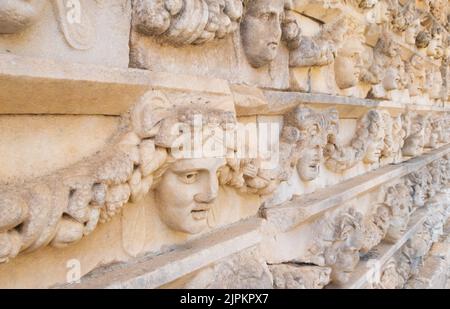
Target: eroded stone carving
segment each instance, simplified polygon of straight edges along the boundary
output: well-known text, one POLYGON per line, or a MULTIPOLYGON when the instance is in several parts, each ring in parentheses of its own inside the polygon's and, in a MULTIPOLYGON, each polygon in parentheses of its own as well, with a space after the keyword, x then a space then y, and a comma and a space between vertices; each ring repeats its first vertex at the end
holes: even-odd
POLYGON ((337 46, 344 40, 344 36, 347 31, 346 19, 342 18, 330 24, 326 24, 318 34, 312 37, 302 35, 302 31, 295 18, 289 14, 291 12, 286 12, 286 16, 283 23, 283 39, 287 44, 290 51, 290 58, 289 63, 290 67, 299 67, 322 66, 330 64, 334 61, 337 46))
POLYGON ((423 95, 425 91, 426 87, 426 71, 424 65, 424 61, 422 57, 418 55, 413 55, 410 60, 410 61, 406 63, 406 71, 409 77, 408 87, 409 95, 413 97, 423 95))
POLYGON ((386 126, 386 136, 384 140, 385 146, 383 150, 381 159, 383 164, 396 163, 401 162, 402 156, 402 149, 406 135, 406 132, 403 126, 403 120, 400 114, 395 117, 391 117, 388 112, 383 114, 385 120, 386 126))
POLYGON ((341 211, 333 215, 327 214, 325 217, 315 224, 318 234, 315 239, 315 244, 308 250, 312 255, 312 260, 309 262, 324 266, 331 267, 331 282, 342 284, 347 282, 359 261, 359 252, 363 245, 364 237, 362 226, 363 215, 352 207, 351 209, 341 211))
POLYGON ((331 269, 327 267, 300 265, 292 263, 287 263, 285 264, 269 265, 269 268, 272 274, 274 283, 274 288, 279 289, 320 289, 327 285, 330 281, 331 269))
MULTIPOLYGON (((206 227, 206 216, 217 194, 219 168, 225 165, 225 159, 216 158, 202 159, 189 158, 175 162, 174 157, 179 146, 177 139, 183 132, 180 128, 192 128, 196 115, 203 115, 204 124, 221 125, 235 122, 233 113, 216 110, 205 110, 204 107, 173 110, 165 96, 158 92, 149 92, 137 104, 132 111, 129 123, 117 137, 111 147, 89 159, 52 175, 38 179, 22 185, 8 186, 0 192, 0 228, 2 243, 0 259, 5 261, 24 251, 32 251, 49 244, 56 247, 62 247, 79 240, 93 231, 99 222, 105 222, 120 211, 125 203, 141 199, 151 188, 155 189, 162 221, 174 230, 189 233, 197 233, 206 227)), ((205 141, 210 139, 212 135, 203 135, 205 141)))
POLYGON ((267 65, 274 60, 278 53, 282 35, 281 23, 282 23, 285 7, 288 3, 284 0, 277 0, 273 1, 265 0, 255 0, 253 1, 247 1, 245 7, 245 13, 242 20, 240 29, 243 48, 247 57, 248 62, 254 67, 257 68, 267 65))
POLYGON ((385 236, 386 241, 394 243, 403 235, 407 228, 412 210, 412 201, 409 189, 405 184, 400 183, 387 189, 385 202, 390 208, 391 213, 391 217, 388 230, 385 236))
MULTIPOLYGON (((411 276, 415 276, 419 271, 423 264, 423 259, 429 251, 432 244, 438 240, 443 231, 443 226, 450 214, 449 210, 448 198, 445 193, 440 193, 439 196, 436 196, 427 201, 427 217, 423 225, 415 235, 411 237, 398 253, 387 262, 383 269, 379 282, 373 287, 378 288, 404 288, 411 276)), ((438 160, 436 164, 441 165, 447 164, 447 162, 441 162, 438 160)), ((418 284, 417 279, 411 283, 418 284)))
POLYGON ((385 238, 389 228, 390 227, 391 213, 390 205, 383 204, 379 204, 374 207, 374 212, 364 223, 364 236, 365 236, 362 248, 361 248, 360 252, 364 254, 368 253, 371 249, 377 245, 385 238))
POLYGON ((202 270, 192 279, 182 287, 189 289, 212 289, 232 289, 241 288, 248 289, 271 289, 273 286, 273 278, 268 266, 259 252, 257 248, 252 248, 225 258, 202 270))
POLYGON ((430 0, 429 3, 430 11, 435 17, 442 25, 445 25, 446 23, 448 12, 448 7, 447 9, 448 4, 447 1, 441 0, 430 0))
POLYGON ((441 27, 436 24, 434 24, 431 29, 431 38, 429 43, 427 46, 427 55, 435 59, 439 59, 443 57, 444 53, 444 45, 443 31, 441 27))
POLYGON ((410 239, 408 241, 404 246, 401 251, 397 266, 397 270, 400 275, 403 279, 403 282, 405 282, 413 275, 417 273, 422 263, 423 258, 430 249, 432 244, 430 232, 428 228, 424 226, 419 232, 410 239))
POLYGON ((405 31, 405 42, 409 44, 414 46, 416 43, 416 38, 418 34, 421 29, 420 17, 419 16, 415 11, 412 15, 412 20, 409 21, 409 25, 405 31))
POLYGON ((136 30, 144 35, 155 36, 162 42, 178 46, 190 44, 201 44, 216 39, 221 39, 238 29, 243 10, 242 0, 133 0, 133 24, 136 30))
POLYGON ((415 13, 415 9, 413 4, 409 3, 402 7, 399 2, 400 1, 394 0, 389 0, 389 8, 390 12, 391 22, 392 29, 397 32, 404 32, 409 28, 411 24, 417 17, 415 13))
POLYGON ((341 172, 350 168, 362 161, 368 164, 378 163, 383 155, 384 151, 391 156, 391 151, 387 150, 392 142, 385 137, 392 138, 386 134, 386 127, 384 111, 375 110, 371 110, 362 117, 358 122, 355 136, 350 143, 350 145, 344 146, 338 145, 334 138, 329 139, 329 143, 327 147, 325 164, 327 168, 334 172, 341 172))
POLYGON ((273 193, 280 183, 289 180, 294 170, 296 170, 303 181, 311 181, 317 178, 320 172, 320 166, 323 161, 323 153, 329 135, 336 135, 338 130, 338 115, 337 110, 331 109, 319 112, 303 106, 299 106, 284 116, 284 124, 279 138, 278 161, 277 167, 272 169, 262 169, 259 159, 240 160, 228 159, 225 171, 221 177, 221 183, 226 184, 239 189, 244 192, 248 192, 265 196, 273 193))
POLYGON ((406 177, 406 182, 410 189, 413 200, 413 207, 423 207, 427 198, 429 178, 430 176, 427 170, 425 168, 410 174, 406 177))
POLYGON ((5 0, 0 3, 0 34, 9 34, 16 33, 25 29, 35 23, 39 17, 42 13, 44 9, 48 2, 44 0, 5 0))
POLYGON ((378 98, 388 98, 388 92, 393 90, 402 89, 406 86, 407 77, 405 65, 402 59, 401 59, 399 46, 393 39, 389 33, 383 33, 374 48, 374 60, 369 70, 373 74, 374 78, 373 86, 369 95, 378 98))
POLYGON ((406 137, 402 151, 403 156, 417 156, 422 154, 425 143, 425 131, 427 124, 428 126, 429 119, 428 115, 410 113, 407 117, 411 117, 411 125, 407 133, 407 137, 406 137))
POLYGON ((353 87, 357 85, 359 81, 371 80, 371 78, 367 76, 367 72, 364 67, 362 54, 365 52, 362 42, 359 36, 352 36, 346 40, 338 50, 334 65, 336 85, 341 89, 345 89, 353 87))
POLYGON ((320 166, 323 161, 323 152, 328 140, 328 135, 337 135, 338 127, 338 115, 337 110, 333 109, 321 112, 317 112, 305 107, 297 107, 293 112, 285 115, 285 128, 293 128, 298 130, 298 139, 295 145, 294 156, 289 156, 291 161, 295 165, 300 178, 304 181, 311 181, 317 178, 320 172, 320 166))
POLYGON ((401 288, 404 284, 404 279, 398 274, 397 269, 397 262, 395 258, 391 258, 386 264, 384 268, 380 277, 380 282, 376 283, 375 283, 373 287, 379 289, 392 289, 401 288))

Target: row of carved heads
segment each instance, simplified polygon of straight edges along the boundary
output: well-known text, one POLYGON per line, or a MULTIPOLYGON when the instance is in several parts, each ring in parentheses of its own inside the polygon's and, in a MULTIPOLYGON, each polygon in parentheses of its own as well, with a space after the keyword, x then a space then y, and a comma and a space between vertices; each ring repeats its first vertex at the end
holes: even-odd
MULTIPOLYGON (((338 87, 344 90, 360 84, 370 85, 372 90, 368 95, 378 98, 388 98, 388 92, 394 90, 407 90, 411 96, 418 96, 428 92, 432 99, 447 99, 448 95, 444 88, 445 78, 439 66, 423 64, 428 63, 424 55, 414 54, 406 61, 400 57, 400 45, 393 32, 405 32, 405 40, 419 48, 425 48, 427 56, 437 60, 447 59, 450 54, 448 47, 448 39, 444 34, 444 29, 434 22, 427 28, 421 25, 419 13, 413 5, 400 6, 397 1, 382 2, 389 18, 384 22, 393 26, 372 30, 378 33, 375 45, 366 44, 364 28, 355 20, 347 16, 341 16, 323 25, 318 33, 312 36, 304 35, 292 7, 291 1, 283 0, 272 1, 266 0, 169 0, 163 1, 135 0, 133 24, 137 31, 146 35, 155 36, 160 43, 178 46, 189 44, 200 44, 215 39, 223 38, 230 34, 239 32, 243 49, 250 65, 256 68, 267 66, 277 57, 282 41, 289 50, 289 67, 308 67, 334 64, 335 80, 338 87)), ((380 6, 362 1, 364 7, 371 8, 380 6)))
MULTIPOLYGON (((370 258, 372 250, 381 243, 395 244, 403 237, 410 226, 411 219, 415 210, 422 208, 428 210, 422 213, 426 218, 420 231, 407 242, 400 254, 406 255, 406 260, 410 266, 413 260, 422 258, 429 249, 432 243, 438 241, 443 232, 443 227, 450 215, 449 166, 449 156, 435 161, 417 172, 407 176, 399 183, 385 187, 381 187, 379 191, 379 201, 373 204, 370 209, 365 215, 353 207, 328 213, 314 224, 316 235, 307 257, 300 259, 304 262, 312 263, 318 266, 331 268, 331 281, 337 285, 348 283, 362 256, 370 258), (438 171, 439 176, 431 176, 438 171)), ((387 286, 386 279, 381 276, 381 285, 387 286)), ((412 273, 408 270, 408 276, 412 273)))
MULTIPOLYGON (((392 90, 407 90, 411 96, 420 96, 427 92, 431 99, 447 99, 446 77, 440 67, 429 64, 423 55, 414 54, 406 61, 400 57, 400 46, 395 40, 393 32, 405 33, 405 41, 412 43, 418 48, 425 48, 427 56, 444 62, 444 66, 450 53, 446 32, 433 20, 422 20, 420 10, 409 4, 402 8, 396 1, 373 3, 359 2, 365 7, 374 9, 383 4, 389 18, 385 22, 393 26, 376 30, 378 39, 373 48, 365 44, 364 29, 358 22, 347 16, 342 16, 321 26, 321 30, 313 36, 302 35, 302 29, 293 13, 291 1, 285 0, 150 0, 133 0, 133 24, 135 30, 145 35, 154 36, 159 42, 180 46, 188 44, 200 44, 216 39, 221 39, 230 34, 239 32, 243 49, 251 66, 258 68, 270 64, 278 55, 282 41, 286 43, 290 56, 289 63, 291 67, 305 67, 329 65, 334 63, 336 85, 341 89, 348 89, 360 83, 372 86, 369 95, 378 98, 388 98, 388 92, 392 90)), ((47 6, 47 2, 42 0, 11 0, 0 3, 0 34, 16 33, 30 27, 43 13, 47 6)), ((87 49, 91 47, 95 36, 89 14, 83 13, 81 22, 72 22, 68 17, 73 10, 80 9, 81 5, 78 0, 66 6, 65 0, 54 0, 62 30, 69 44, 78 49, 87 49)), ((434 11, 440 5, 432 5, 434 11)))
MULTIPOLYGON (((140 201, 151 191, 156 200, 157 212, 162 222, 172 230, 190 234, 200 233, 208 227, 208 216, 218 196, 219 186, 230 186, 253 194, 268 195, 275 191, 280 182, 288 180, 295 170, 304 181, 310 181, 318 177, 321 164, 339 171, 352 166, 359 160, 367 162, 377 162, 385 156, 393 163, 402 150, 436 146, 443 141, 447 141, 448 128, 440 125, 430 125, 429 117, 409 113, 393 121, 387 112, 375 110, 369 112, 359 120, 356 133, 350 145, 338 145, 337 140, 339 118, 336 110, 317 111, 301 106, 286 114, 280 136, 278 164, 273 168, 262 168, 257 158, 238 157, 234 140, 224 139, 220 132, 234 132, 238 126, 235 113, 209 108, 197 103, 175 108, 162 92, 152 91, 145 94, 124 118, 125 123, 106 149, 79 163, 50 175, 31 180, 25 183, 5 185, 0 191, 0 260, 4 262, 22 252, 29 252, 48 245, 62 247, 78 241, 93 231, 100 222, 106 222, 119 212, 126 203, 140 201), (196 144, 220 151, 195 156, 189 147, 196 144), (186 134, 199 129, 202 134, 197 141, 195 134, 186 134), (404 137, 405 145, 401 147, 404 137)), ((413 185, 415 199, 419 200, 423 195, 420 185, 413 185)), ((417 177, 422 181, 426 178, 417 177)))

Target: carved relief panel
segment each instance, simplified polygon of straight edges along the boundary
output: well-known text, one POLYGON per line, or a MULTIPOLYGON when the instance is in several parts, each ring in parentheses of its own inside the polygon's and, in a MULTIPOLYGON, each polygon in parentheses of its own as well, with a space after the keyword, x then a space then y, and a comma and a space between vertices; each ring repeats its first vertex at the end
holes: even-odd
POLYGON ((131 5, 129 1, 121 0, 110 1, 107 5, 100 1, 72 0, 54 0, 50 1, 32 0, 12 0, 3 2, 0 6, 0 53, 10 53, 21 56, 51 59, 60 62, 70 62, 96 64, 124 68, 128 67, 129 53, 128 46, 131 17, 131 5), (110 53, 112 46, 116 52, 110 53))

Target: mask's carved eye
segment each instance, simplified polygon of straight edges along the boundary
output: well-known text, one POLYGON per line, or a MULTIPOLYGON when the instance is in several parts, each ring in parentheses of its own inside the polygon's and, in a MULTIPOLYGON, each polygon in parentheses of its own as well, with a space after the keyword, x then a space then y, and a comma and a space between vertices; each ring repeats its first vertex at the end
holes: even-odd
POLYGON ((193 172, 187 172, 180 175, 179 176, 180 180, 185 183, 187 184, 191 184, 197 181, 199 172, 191 171, 193 172))
POLYGON ((271 13, 263 13, 258 17, 262 20, 265 21, 269 21, 271 19, 272 15, 271 13))

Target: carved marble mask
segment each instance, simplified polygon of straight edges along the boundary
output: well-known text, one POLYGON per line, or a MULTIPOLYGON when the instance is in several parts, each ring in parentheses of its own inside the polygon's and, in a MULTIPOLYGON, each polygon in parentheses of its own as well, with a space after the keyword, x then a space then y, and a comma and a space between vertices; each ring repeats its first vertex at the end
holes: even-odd
POLYGON ((425 130, 427 119, 422 115, 418 115, 413 121, 411 125, 411 132, 409 136, 405 140, 404 147, 402 148, 402 152, 404 156, 414 156, 419 155, 423 152, 425 134, 424 130, 425 130))
POLYGON ((348 41, 338 52, 334 65, 337 86, 341 89, 345 89, 350 88, 356 85, 359 81, 361 72, 361 68, 363 67, 363 59, 361 55, 364 51, 363 47, 359 41, 355 40, 356 41, 348 41))
POLYGON ((408 224, 412 205, 412 202, 409 190, 405 185, 401 184, 390 188, 388 192, 387 201, 391 205, 392 216, 386 239, 391 242, 395 242, 402 236, 406 229, 408 224))
POLYGON ((388 68, 386 71, 385 75, 382 82, 383 86, 384 89, 389 91, 392 90, 399 89, 400 80, 400 76, 399 71, 397 68, 388 68))
POLYGON ((382 154, 382 152, 384 148, 384 133, 382 136, 376 137, 378 138, 371 143, 369 143, 368 148, 366 152, 366 154, 364 158, 364 163, 372 164, 374 163, 378 163, 382 154))
POLYGON ((241 23, 241 34, 243 47, 249 62, 253 67, 258 68, 266 65, 273 61, 277 55, 282 36, 281 21, 284 10, 284 0, 254 0, 248 2, 246 14, 245 14, 241 23))
POLYGON ((326 263, 331 266, 332 270, 331 276, 333 281, 337 283, 346 283, 350 278, 351 274, 354 270, 359 262, 359 251, 363 245, 364 235, 358 228, 349 233, 347 237, 343 240, 335 242, 327 251, 325 255, 326 257, 326 263))
POLYGON ((371 141, 368 144, 365 155, 363 159, 364 163, 371 164, 379 162, 380 158, 385 147, 384 141, 385 135, 385 125, 383 121, 382 115, 377 111, 371 111, 369 119, 370 123, 369 124, 368 129, 372 137, 371 141))
POLYGON ((48 1, 44 0, 2 0, 0 3, 0 34, 11 34, 23 30, 27 27, 34 23, 39 16, 42 12, 44 8, 48 1))
POLYGON ((301 179, 305 181, 311 181, 315 179, 319 176, 320 170, 320 165, 322 161, 323 155, 323 146, 316 144, 305 148, 302 152, 300 159, 297 165, 297 171, 301 179))
POLYGON ((300 177, 304 181, 311 181, 317 178, 320 172, 320 166, 323 161, 323 151, 327 144, 329 134, 338 134, 336 110, 330 110, 326 112, 315 112, 307 108, 297 108, 291 116, 295 114, 292 126, 299 128, 303 136, 300 143, 298 160, 296 166, 297 171, 300 177))
POLYGON ((162 176, 160 181, 155 189, 155 196, 160 216, 163 222, 173 230, 191 234, 195 234, 204 230, 207 226, 207 218, 213 204, 218 195, 219 185, 217 175, 219 168, 225 165, 225 159, 221 158, 202 158, 198 159, 187 159, 179 160, 172 164, 162 176))

